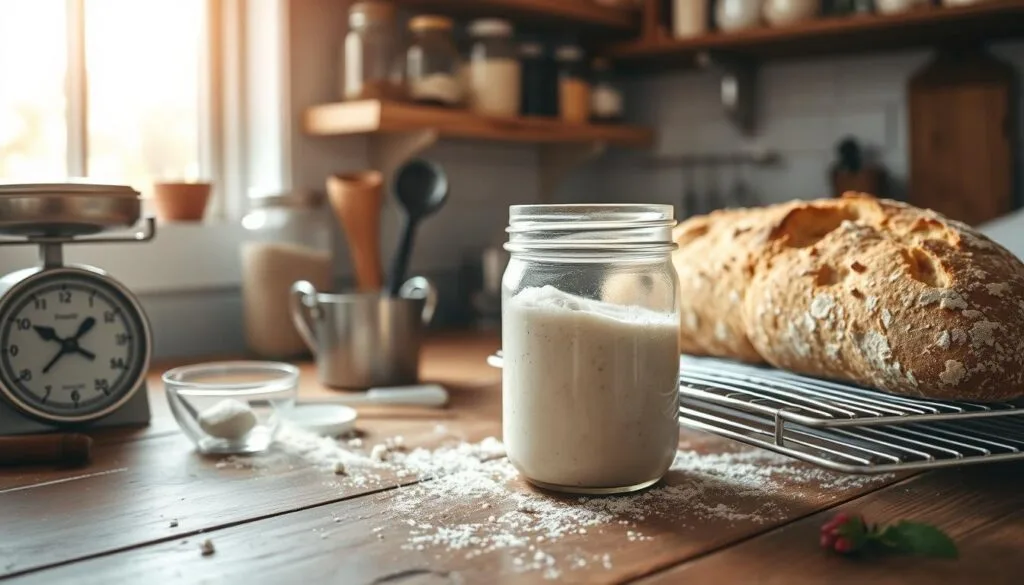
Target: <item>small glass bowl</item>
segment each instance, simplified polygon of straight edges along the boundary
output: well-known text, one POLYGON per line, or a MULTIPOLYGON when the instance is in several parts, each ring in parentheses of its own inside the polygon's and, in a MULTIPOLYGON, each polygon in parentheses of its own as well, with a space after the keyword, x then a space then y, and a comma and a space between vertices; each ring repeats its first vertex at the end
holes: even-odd
POLYGON ((299 373, 298 368, 287 363, 254 361, 228 361, 198 364, 176 368, 165 372, 162 378, 171 411, 182 430, 196 445, 199 452, 207 454, 246 454, 259 452, 267 449, 277 433, 285 411, 292 408, 295 402, 299 373), (216 415, 228 412, 228 421, 216 415))

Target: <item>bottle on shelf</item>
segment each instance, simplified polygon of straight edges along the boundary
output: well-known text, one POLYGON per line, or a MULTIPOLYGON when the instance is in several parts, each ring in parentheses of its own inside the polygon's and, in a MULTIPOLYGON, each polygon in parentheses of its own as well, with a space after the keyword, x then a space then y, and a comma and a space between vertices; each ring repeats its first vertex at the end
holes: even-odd
POLYGON ((550 58, 543 43, 534 41, 529 41, 521 44, 519 50, 522 70, 521 93, 521 114, 529 116, 537 116, 554 117, 558 116, 558 88, 557 73, 554 62, 550 58))
POLYGON ((518 51, 513 39, 513 26, 506 20, 488 18, 475 20, 469 24, 468 31, 472 39, 471 55, 468 70, 470 93, 470 105, 473 110, 484 115, 511 117, 519 115, 521 96, 521 65, 518 58, 518 51))
POLYGON ((393 5, 383 2, 356 2, 349 10, 349 29, 344 42, 344 54, 340 62, 344 64, 344 72, 342 78, 342 95, 345 100, 375 99, 396 100, 405 98, 402 83, 402 65, 398 41, 395 31, 395 9, 393 5))
POLYGON ((591 100, 591 88, 588 77, 582 49, 575 45, 564 45, 557 48, 555 56, 558 66, 559 117, 564 121, 572 123, 586 123, 590 120, 591 100))
POLYGON ((709 14, 711 0, 675 0, 672 9, 672 34, 674 38, 690 38, 706 34, 708 30, 709 14))
POLYGON ((605 123, 612 123, 621 122, 623 115, 623 98, 620 89, 615 85, 610 61, 605 58, 595 58, 592 63, 593 77, 593 85, 591 91, 591 118, 594 122, 605 123))
POLYGON ((461 60, 452 37, 452 20, 443 16, 421 15, 410 19, 409 28, 412 38, 406 53, 406 90, 409 98, 416 102, 432 105, 452 107, 462 106, 464 99, 464 89, 459 77, 461 60))

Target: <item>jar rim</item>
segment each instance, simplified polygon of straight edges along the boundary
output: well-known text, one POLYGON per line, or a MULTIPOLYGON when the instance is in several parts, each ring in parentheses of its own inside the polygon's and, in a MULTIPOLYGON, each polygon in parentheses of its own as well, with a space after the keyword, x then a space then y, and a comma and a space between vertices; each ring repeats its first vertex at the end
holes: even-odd
POLYGON ((568 203, 564 204, 514 204, 509 206, 510 211, 521 211, 549 209, 552 210, 570 210, 589 209, 602 210, 609 209, 658 211, 667 214, 670 218, 674 213, 674 206, 667 204, 643 203, 568 203))
POLYGON ((514 232, 537 229, 565 229, 569 223, 582 229, 599 229, 606 224, 612 228, 635 227, 652 227, 675 224, 673 206, 665 204, 652 204, 585 203, 581 204, 518 204, 509 206, 509 228, 505 231, 514 232))
POLYGON ((618 256, 662 254, 673 251, 677 247, 672 238, 672 229, 675 225, 674 208, 670 205, 656 204, 531 204, 510 206, 508 228, 509 240, 504 247, 510 252, 566 255, 571 256, 582 254, 612 254, 618 256))

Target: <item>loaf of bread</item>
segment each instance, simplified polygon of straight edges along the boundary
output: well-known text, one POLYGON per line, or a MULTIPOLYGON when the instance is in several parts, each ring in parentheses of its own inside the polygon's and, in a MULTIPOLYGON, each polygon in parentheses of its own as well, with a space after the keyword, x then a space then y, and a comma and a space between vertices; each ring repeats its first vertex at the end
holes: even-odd
POLYGON ((936 399, 998 401, 1024 396, 1024 264, 1010 252, 969 227, 930 211, 850 192, 839 199, 787 203, 756 209, 724 211, 682 222, 674 234, 679 247, 673 259, 680 278, 681 318, 681 348, 686 353, 764 362, 794 372, 851 382, 890 392, 936 399))

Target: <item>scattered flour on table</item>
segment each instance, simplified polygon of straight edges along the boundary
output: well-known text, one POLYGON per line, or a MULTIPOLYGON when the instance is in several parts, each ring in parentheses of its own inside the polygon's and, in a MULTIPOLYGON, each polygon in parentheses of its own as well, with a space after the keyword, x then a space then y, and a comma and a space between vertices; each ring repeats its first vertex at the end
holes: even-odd
POLYGON ((468 559, 500 551, 510 559, 516 572, 538 572, 546 579, 556 579, 568 571, 596 568, 611 569, 614 560, 612 554, 587 555, 571 543, 585 541, 589 534, 620 535, 623 542, 655 541, 658 537, 644 532, 648 520, 673 530, 689 531, 714 522, 766 524, 782 519, 787 511, 778 506, 776 496, 801 485, 817 485, 827 494, 887 480, 889 476, 846 476, 795 462, 787 457, 760 450, 707 454, 680 449, 664 484, 637 494, 601 497, 555 496, 528 488, 504 454, 504 445, 492 437, 477 443, 460 442, 432 450, 420 448, 407 450, 399 436, 365 450, 354 449, 350 441, 321 437, 296 428, 284 428, 270 452, 256 456, 224 458, 216 467, 260 470, 283 465, 295 468, 297 458, 329 475, 332 483, 363 488, 395 487, 395 477, 402 483, 429 479, 399 488, 389 497, 391 505, 382 525, 372 529, 372 537, 381 540, 399 531, 405 550, 456 553, 468 559), (345 475, 334 475, 340 467, 345 475))

